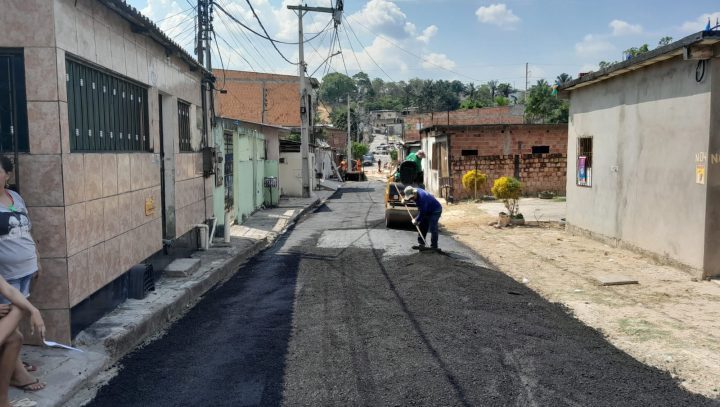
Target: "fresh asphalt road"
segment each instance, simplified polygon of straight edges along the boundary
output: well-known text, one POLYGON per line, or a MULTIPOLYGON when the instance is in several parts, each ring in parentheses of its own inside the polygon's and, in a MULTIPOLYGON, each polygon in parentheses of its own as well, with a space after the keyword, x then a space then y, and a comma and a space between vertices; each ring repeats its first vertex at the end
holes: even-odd
POLYGON ((101 389, 90 406, 232 406, 271 405, 327 406, 338 405, 397 406, 719 406, 719 402, 685 392, 668 374, 642 364, 606 342, 600 334, 577 321, 559 305, 549 303, 523 285, 486 267, 482 260, 444 235, 439 243, 450 255, 412 252, 415 237, 411 231, 384 230, 381 182, 351 183, 269 249, 244 266, 230 281, 214 289, 164 336, 122 359, 120 373, 101 389))

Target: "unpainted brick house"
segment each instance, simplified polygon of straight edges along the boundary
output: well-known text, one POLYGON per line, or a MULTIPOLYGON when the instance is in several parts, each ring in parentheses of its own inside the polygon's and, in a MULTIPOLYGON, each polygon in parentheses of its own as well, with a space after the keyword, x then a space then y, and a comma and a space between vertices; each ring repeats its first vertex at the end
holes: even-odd
POLYGON ((465 190, 462 186, 462 176, 468 171, 476 169, 488 175, 487 185, 482 186, 481 193, 488 193, 494 180, 503 176, 512 176, 519 179, 524 185, 524 195, 535 195, 543 191, 550 191, 564 196, 566 184, 567 140, 567 124, 494 124, 492 125, 437 125, 421 130, 421 144, 427 155, 423 162, 426 188, 436 195, 446 197, 450 195, 457 199, 473 196, 474 191, 465 190))

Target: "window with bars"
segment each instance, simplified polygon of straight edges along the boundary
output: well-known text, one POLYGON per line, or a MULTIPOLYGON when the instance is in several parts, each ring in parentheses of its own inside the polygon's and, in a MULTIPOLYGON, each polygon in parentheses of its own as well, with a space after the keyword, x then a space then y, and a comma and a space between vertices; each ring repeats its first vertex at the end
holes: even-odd
POLYGON ((190 114, 190 104, 178 100, 178 118, 179 140, 179 148, 181 152, 191 152, 193 151, 191 143, 190 114))
POLYGON ((25 152, 29 151, 28 138, 28 124, 26 102, 23 49, 0 49, 0 153, 15 152, 13 151, 25 152))
POLYGON ((577 152, 576 175, 576 185, 590 187, 592 184, 592 161, 593 141, 593 137, 581 137, 577 139, 577 152))
POLYGON ((67 59, 66 64, 66 78, 68 98, 68 114, 70 133, 70 147, 72 151, 150 151, 148 124, 147 88, 95 68, 67 59))

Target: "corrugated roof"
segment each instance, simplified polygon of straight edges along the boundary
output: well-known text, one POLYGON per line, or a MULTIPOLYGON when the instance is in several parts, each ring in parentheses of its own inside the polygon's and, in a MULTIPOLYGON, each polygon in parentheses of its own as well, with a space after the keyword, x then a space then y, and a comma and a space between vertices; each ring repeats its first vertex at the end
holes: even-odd
POLYGON ((694 45, 714 44, 720 41, 720 31, 701 31, 662 47, 660 47, 635 57, 610 66, 608 68, 586 74, 578 78, 559 86, 559 91, 569 91, 589 85, 651 65, 683 54, 685 48, 694 45))

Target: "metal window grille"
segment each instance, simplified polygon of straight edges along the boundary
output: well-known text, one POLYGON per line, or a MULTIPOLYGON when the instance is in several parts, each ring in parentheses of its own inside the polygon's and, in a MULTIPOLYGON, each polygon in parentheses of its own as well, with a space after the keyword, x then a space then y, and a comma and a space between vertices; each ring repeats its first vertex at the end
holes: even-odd
POLYGON ((68 98, 68 113, 71 151, 150 151, 148 120, 147 88, 95 68, 67 59, 66 64, 66 79, 68 98))
POLYGON ((225 208, 228 209, 232 208, 234 203, 233 196, 233 133, 225 133, 224 136, 225 146, 224 169, 225 197, 225 208))
POLYGON ((178 117, 179 139, 179 146, 181 152, 192 152, 191 140, 190 121, 190 105, 182 101, 178 101, 178 117))
POLYGON ((23 49, 0 49, 0 153, 5 153, 17 151, 22 152, 29 152, 28 131, 28 124, 26 102, 23 49))
POLYGON ((592 184, 592 167, 593 137, 581 137, 577 139, 577 152, 576 175, 576 185, 590 187, 592 184))

